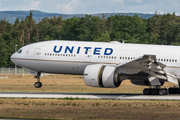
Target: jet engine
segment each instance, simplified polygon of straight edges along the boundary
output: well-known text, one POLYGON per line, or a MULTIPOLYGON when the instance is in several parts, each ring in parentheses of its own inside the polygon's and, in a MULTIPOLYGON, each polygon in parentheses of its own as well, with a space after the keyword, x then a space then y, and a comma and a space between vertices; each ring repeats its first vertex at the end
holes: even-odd
POLYGON ((85 68, 84 75, 84 79, 85 83, 87 86, 96 87, 113 88, 119 87, 121 83, 121 77, 116 70, 117 70, 116 67, 112 66, 106 66, 98 64, 96 65, 90 65, 85 68))
MULTIPOLYGON (((152 86, 148 79, 149 74, 142 72, 136 74, 132 74, 118 73, 121 71, 126 71, 126 68, 117 68, 113 66, 107 66, 99 64, 95 64, 97 65, 90 65, 85 68, 84 73, 84 79, 85 83, 87 86, 96 87, 110 88, 114 88, 119 87, 122 81, 126 79, 128 79, 130 80, 132 84, 146 86, 152 86)), ((159 77, 160 86, 162 86, 164 83, 164 79, 160 79, 159 77)))

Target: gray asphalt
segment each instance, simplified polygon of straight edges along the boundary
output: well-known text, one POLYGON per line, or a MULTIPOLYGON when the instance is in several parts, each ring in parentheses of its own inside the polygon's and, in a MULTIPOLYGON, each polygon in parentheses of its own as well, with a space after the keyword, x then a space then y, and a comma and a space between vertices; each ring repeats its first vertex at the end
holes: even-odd
POLYGON ((0 98, 36 98, 41 99, 45 98, 50 99, 69 98, 78 98, 95 99, 116 99, 133 100, 180 100, 180 95, 147 95, 132 93, 67 93, 49 92, 0 92, 0 98))
MULTIPOLYGON (((0 98, 36 98, 41 99, 45 98, 49 99, 56 98, 54 99, 63 98, 78 98, 95 99, 115 99, 132 100, 180 100, 180 95, 147 95, 132 93, 67 93, 49 92, 0 92, 0 98)), ((0 118, 0 120, 31 120, 29 119, 16 119, 0 118)))

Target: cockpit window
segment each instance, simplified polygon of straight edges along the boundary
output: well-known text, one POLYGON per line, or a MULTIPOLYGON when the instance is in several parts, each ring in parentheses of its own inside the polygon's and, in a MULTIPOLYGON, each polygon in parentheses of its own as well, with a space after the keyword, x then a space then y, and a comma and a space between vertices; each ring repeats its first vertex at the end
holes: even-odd
POLYGON ((19 55, 21 52, 22 54, 22 49, 18 50, 19 55))

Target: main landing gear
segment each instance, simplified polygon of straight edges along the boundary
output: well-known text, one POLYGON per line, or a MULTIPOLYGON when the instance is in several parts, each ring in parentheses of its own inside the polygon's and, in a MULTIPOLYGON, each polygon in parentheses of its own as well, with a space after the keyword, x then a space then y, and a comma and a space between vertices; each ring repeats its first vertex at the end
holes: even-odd
POLYGON ((37 76, 34 77, 37 78, 37 82, 33 85, 37 88, 41 88, 42 87, 42 83, 40 82, 40 78, 41 72, 37 72, 37 76))
POLYGON ((174 88, 172 87, 168 89, 164 88, 146 88, 143 90, 143 94, 146 95, 161 95, 174 94, 180 94, 180 88, 174 88))
POLYGON ((180 88, 171 87, 170 89, 169 87, 169 94, 180 94, 180 88))
POLYGON ((168 94, 168 90, 165 88, 146 88, 143 90, 143 94, 146 95, 167 95, 168 94))

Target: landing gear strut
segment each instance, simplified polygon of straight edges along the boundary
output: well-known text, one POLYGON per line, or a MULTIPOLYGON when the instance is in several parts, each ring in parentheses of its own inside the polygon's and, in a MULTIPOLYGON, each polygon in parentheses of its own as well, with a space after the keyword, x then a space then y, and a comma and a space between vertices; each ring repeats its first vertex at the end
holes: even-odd
POLYGON ((37 82, 33 85, 37 88, 41 88, 42 87, 42 83, 40 82, 40 78, 41 72, 37 72, 37 76, 34 77, 37 78, 37 82))

